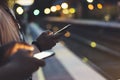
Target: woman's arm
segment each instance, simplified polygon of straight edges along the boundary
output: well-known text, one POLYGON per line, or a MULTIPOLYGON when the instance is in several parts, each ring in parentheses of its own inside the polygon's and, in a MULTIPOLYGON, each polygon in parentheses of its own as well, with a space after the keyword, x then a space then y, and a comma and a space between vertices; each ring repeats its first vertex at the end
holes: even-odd
POLYGON ((9 62, 5 65, 1 67, 0 68, 0 79, 3 80, 22 80, 29 77, 32 73, 38 69, 39 67, 44 65, 44 62, 35 58, 31 57, 27 56, 29 55, 23 55, 29 52, 25 51, 19 51, 18 53, 13 56, 12 57, 11 61, 9 62))
POLYGON ((0 66, 0 79, 3 80, 20 80, 24 79, 28 77, 41 66, 44 66, 45 65, 44 61, 39 60, 33 57, 32 56, 33 47, 25 43, 19 42, 12 42, 14 43, 10 43, 0 47, 1 50, 0 51, 0 53, 6 52, 3 54, 7 54, 6 57, 4 57, 7 62, 3 62, 4 64, 0 66), (2 50, 4 49, 5 51, 2 50))

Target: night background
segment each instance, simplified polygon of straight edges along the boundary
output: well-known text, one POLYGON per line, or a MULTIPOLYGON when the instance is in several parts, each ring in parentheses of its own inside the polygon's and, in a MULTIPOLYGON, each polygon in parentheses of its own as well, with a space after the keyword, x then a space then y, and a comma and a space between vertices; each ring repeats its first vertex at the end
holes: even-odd
POLYGON ((38 71, 38 80, 120 80, 120 1, 118 0, 33 0, 35 2, 32 4, 26 5, 22 4, 22 5, 17 3, 15 4, 14 9, 16 16, 20 23, 22 27, 29 42, 31 42, 31 40, 35 40, 38 35, 39 34, 43 31, 50 30, 54 32, 55 32, 63 27, 68 24, 72 24, 65 35, 61 38, 59 43, 51 50, 54 51, 56 55, 52 57, 45 59, 46 63, 46 65, 42 70, 38 71), (42 78, 41 76, 42 73, 42 78))

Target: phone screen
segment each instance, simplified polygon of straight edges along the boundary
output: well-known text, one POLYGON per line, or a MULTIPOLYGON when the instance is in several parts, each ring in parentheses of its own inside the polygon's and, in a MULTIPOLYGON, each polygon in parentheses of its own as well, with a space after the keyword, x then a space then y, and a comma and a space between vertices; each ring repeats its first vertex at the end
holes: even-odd
POLYGON ((61 29, 54 33, 54 35, 58 34, 59 33, 66 30, 70 25, 71 27, 71 24, 69 24, 67 25, 61 29))
POLYGON ((41 52, 34 54, 34 57, 38 59, 44 59, 54 55, 55 53, 51 51, 44 51, 42 52, 41 52))

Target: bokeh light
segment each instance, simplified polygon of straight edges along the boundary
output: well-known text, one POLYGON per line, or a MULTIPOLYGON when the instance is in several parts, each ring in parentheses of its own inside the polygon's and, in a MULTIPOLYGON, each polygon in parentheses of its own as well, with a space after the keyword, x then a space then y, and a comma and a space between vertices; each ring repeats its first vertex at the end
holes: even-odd
POLYGON ((96 42, 91 42, 90 45, 93 49, 94 48, 96 47, 96 42))
POLYGON ((94 1, 92 0, 87 0, 88 3, 92 3, 94 1))
POLYGON ((89 4, 88 7, 89 10, 93 10, 94 8, 93 4, 89 4))
POLYGON ((40 10, 39 9, 35 9, 33 12, 34 15, 36 16, 40 14, 40 10))
POLYGON ((111 17, 109 14, 108 14, 104 16, 105 21, 109 21, 111 17))
POLYGON ((56 9, 59 10, 61 10, 61 6, 60 5, 56 5, 56 9))
POLYGON ((68 8, 68 4, 66 3, 62 3, 61 6, 63 9, 67 9, 68 8))
POLYGON ((67 31, 64 36, 66 37, 70 37, 71 35, 72 34, 68 31, 67 31))
POLYGON ((83 57, 82 60, 85 64, 86 63, 89 61, 87 57, 83 57))
POLYGON ((103 7, 104 6, 100 3, 97 4, 98 9, 102 9, 103 7))
POLYGON ((53 6, 50 8, 51 12, 56 12, 57 8, 56 10, 56 6, 53 6))
POLYGON ((75 8, 71 8, 70 7, 69 12, 73 14, 74 13, 76 12, 75 8))
POLYGON ((16 11, 19 15, 21 15, 25 12, 24 11, 22 7, 18 7, 17 6, 16 11))
POLYGON ((54 31, 52 32, 55 32, 59 30, 59 28, 55 26, 55 28, 54 26, 52 30, 54 31))
POLYGON ((45 8, 44 11, 45 14, 50 14, 50 9, 49 8, 45 8))
POLYGON ((65 14, 69 14, 69 10, 67 9, 65 9, 61 11, 65 14))
POLYGON ((34 2, 34 0, 15 0, 16 3, 20 5, 28 6, 33 4, 34 2))

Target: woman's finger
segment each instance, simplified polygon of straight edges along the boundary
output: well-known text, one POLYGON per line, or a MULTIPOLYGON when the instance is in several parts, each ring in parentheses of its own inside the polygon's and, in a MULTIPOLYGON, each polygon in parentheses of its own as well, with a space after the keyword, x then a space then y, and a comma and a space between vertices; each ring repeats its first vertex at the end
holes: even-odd
POLYGON ((33 51, 34 49, 34 47, 28 44, 21 42, 17 43, 16 43, 13 48, 12 47, 11 53, 15 53, 19 50, 22 49, 30 51, 33 51))

